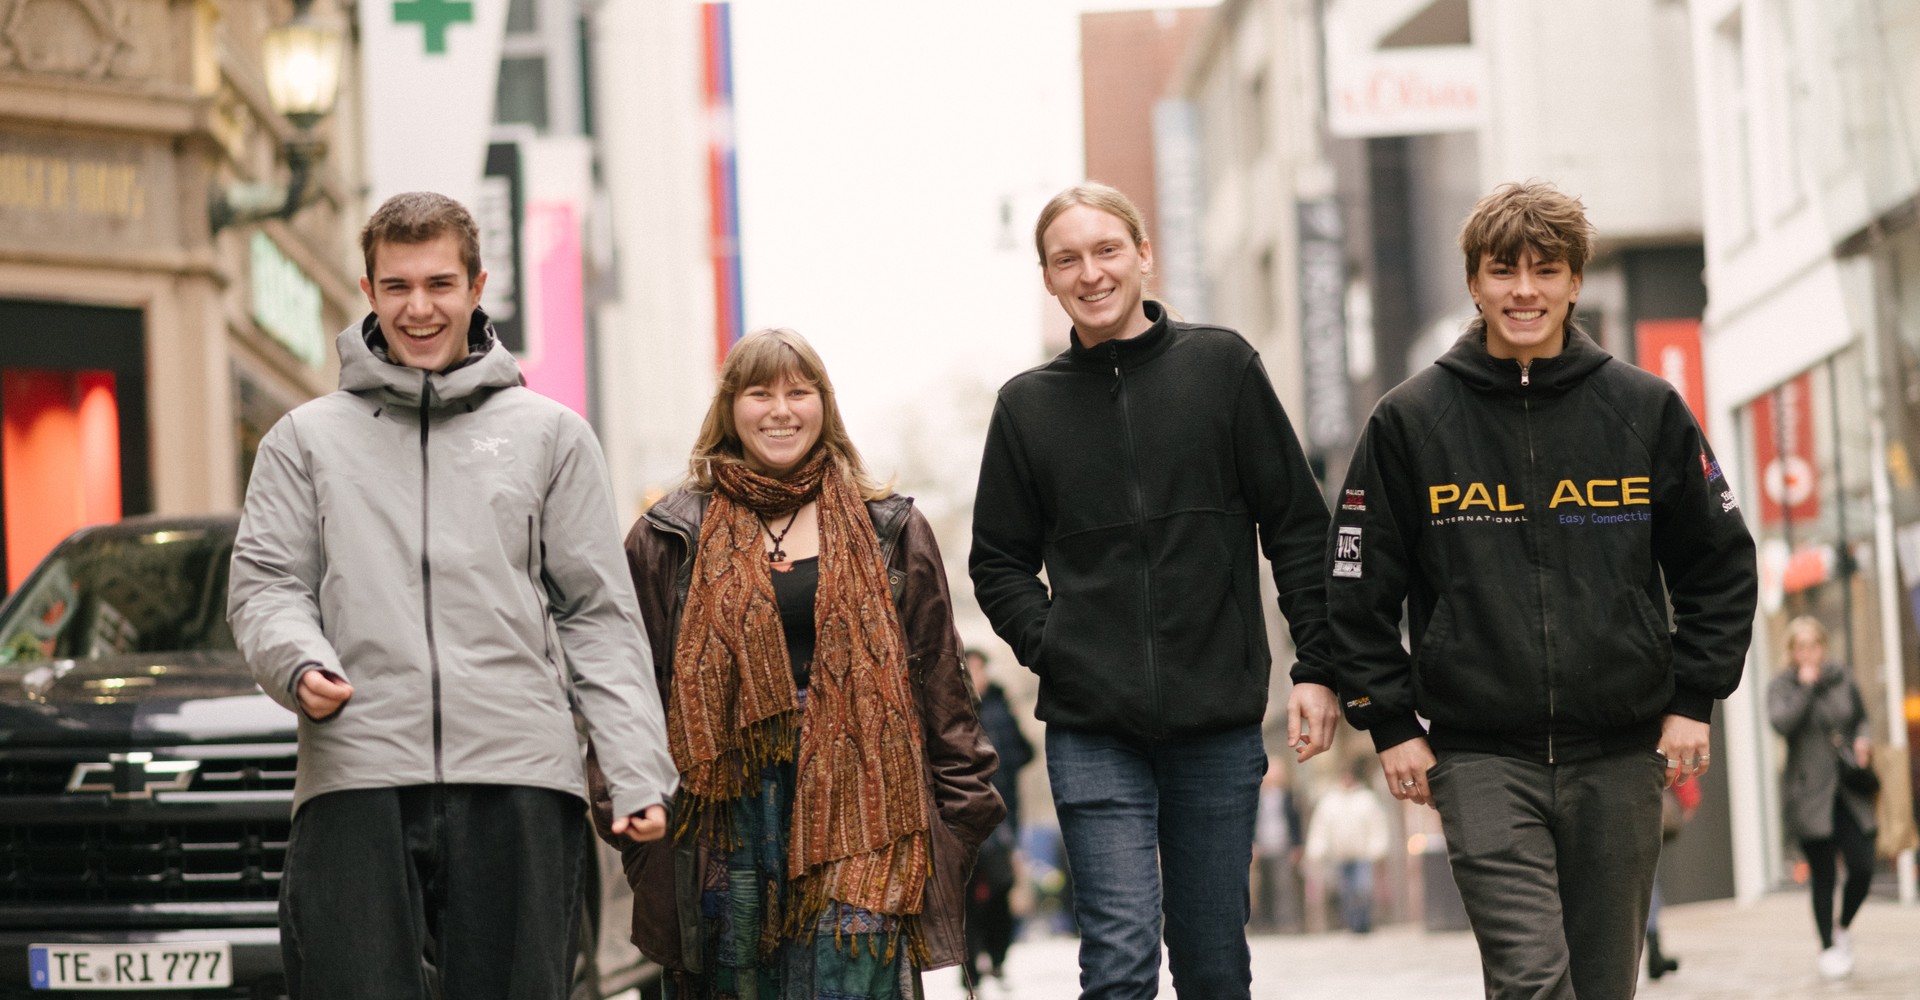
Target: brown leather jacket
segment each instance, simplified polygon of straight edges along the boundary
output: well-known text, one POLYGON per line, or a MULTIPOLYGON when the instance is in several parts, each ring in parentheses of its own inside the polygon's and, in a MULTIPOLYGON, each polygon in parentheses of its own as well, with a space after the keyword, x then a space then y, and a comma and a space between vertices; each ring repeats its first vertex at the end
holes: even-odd
MULTIPOLYGON (((866 505, 878 536, 905 637, 911 683, 921 714, 927 756, 926 795, 938 821, 931 824, 932 877, 928 881, 921 922, 932 969, 964 961, 963 905, 976 847, 1005 816, 1005 806, 989 780, 999 761, 977 720, 970 696, 945 573, 930 524, 912 506, 911 498, 894 495, 866 505)), ((672 970, 702 971, 698 874, 705 866, 700 847, 663 840, 641 845, 610 833, 611 805, 597 759, 589 749, 588 774, 596 830, 622 853, 627 878, 634 890, 633 941, 647 957, 672 970)), ((690 581, 691 555, 710 496, 682 488, 659 500, 633 527, 626 540, 627 557, 652 648, 658 688, 666 698, 678 625, 690 581)))

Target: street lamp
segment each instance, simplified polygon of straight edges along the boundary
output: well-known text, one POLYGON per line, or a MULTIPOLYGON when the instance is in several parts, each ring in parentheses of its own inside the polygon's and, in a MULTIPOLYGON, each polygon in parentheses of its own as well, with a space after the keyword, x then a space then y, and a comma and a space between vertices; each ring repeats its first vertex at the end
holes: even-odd
POLYGON ((310 0, 297 0, 293 19, 269 31, 262 46, 270 101, 275 111, 292 123, 299 134, 286 142, 283 151, 289 167, 289 180, 284 186, 270 182, 239 182, 215 193, 210 208, 211 229, 216 232, 226 226, 272 218, 290 218, 303 204, 312 172, 325 151, 323 144, 311 135, 312 128, 332 111, 337 98, 344 34, 336 25, 312 17, 310 0))

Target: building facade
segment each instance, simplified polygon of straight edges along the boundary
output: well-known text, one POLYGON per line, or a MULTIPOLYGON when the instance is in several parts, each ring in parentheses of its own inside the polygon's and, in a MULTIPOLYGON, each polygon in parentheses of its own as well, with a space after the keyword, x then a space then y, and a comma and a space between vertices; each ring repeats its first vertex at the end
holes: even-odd
MULTIPOLYGON (((251 0, 15 0, 0 18, 0 464, 0 501, 9 589, 56 540, 75 528, 146 511, 177 513, 236 509, 258 436, 285 410, 333 386, 337 366, 330 335, 362 309, 351 221, 361 215, 353 115, 336 113, 307 134, 272 108, 261 51, 267 32, 293 15, 289 3, 251 0), (290 218, 215 226, 250 183, 271 186, 288 178, 291 145, 311 140, 325 144, 302 203, 290 218)), ((344 25, 342 11, 320 0, 312 14, 344 25)), ((350 73, 342 107, 354 105, 350 73)))
MULTIPOLYGON (((1724 461, 1738 473, 1744 509, 1760 545, 1762 599, 1747 683, 1728 709, 1740 895, 1752 896, 1789 879, 1795 852, 1781 829, 1779 778, 1785 752, 1765 718, 1764 685, 1787 664, 1781 641, 1786 622, 1797 615, 1815 615, 1831 633, 1830 655, 1847 666, 1865 694, 1877 741, 1900 763, 1884 772, 1882 802, 1911 831, 1911 746, 1920 718, 1920 484, 1912 458, 1920 444, 1920 199, 1920 159, 1912 138, 1920 127, 1920 12, 1909 5, 1799 0, 1693 0, 1689 6, 1701 135, 1709 305, 1704 337, 1708 395, 1724 461)), ((1896 866, 1901 898, 1916 899, 1911 836, 1896 866)), ((1904 825, 1890 813, 1882 828, 1904 825)))

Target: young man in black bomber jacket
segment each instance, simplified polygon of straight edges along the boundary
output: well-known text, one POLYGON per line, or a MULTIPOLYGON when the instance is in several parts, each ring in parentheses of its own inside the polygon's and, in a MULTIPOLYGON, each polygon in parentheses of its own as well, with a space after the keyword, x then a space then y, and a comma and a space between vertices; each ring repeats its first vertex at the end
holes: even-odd
POLYGON ((1395 795, 1439 809, 1451 863, 1478 942, 1490 999, 1606 1000, 1631 998, 1661 835, 1661 788, 1708 771, 1711 708, 1738 686, 1750 635, 1757 590, 1752 539, 1712 452, 1681 397, 1665 380, 1610 356, 1570 322, 1592 240, 1582 204, 1544 184, 1506 185, 1479 201, 1460 235, 1467 277, 1480 317, 1448 353, 1381 399, 1357 447, 1330 534, 1329 610, 1347 718, 1372 736, 1395 795), (1402 602, 1410 619, 1412 654, 1401 645, 1402 602))
POLYGON ((1151 998, 1158 994, 1162 915, 1174 986, 1182 998, 1249 998, 1248 887, 1258 789, 1267 767, 1262 731, 1270 666, 1254 544, 1267 554, 1299 656, 1289 706, 1289 741, 1302 760, 1329 747, 1338 713, 1328 655, 1321 556, 1329 516, 1305 457, 1254 349, 1233 331, 1173 321, 1141 291, 1152 257, 1138 212, 1121 192, 1091 183, 1062 192, 1043 210, 1035 235, 1045 284, 1074 322, 1070 349, 1000 389, 980 472, 970 567, 978 600, 997 632, 1041 679, 1037 715, 1046 722, 1047 769, 1074 880, 1083 998, 1151 998))

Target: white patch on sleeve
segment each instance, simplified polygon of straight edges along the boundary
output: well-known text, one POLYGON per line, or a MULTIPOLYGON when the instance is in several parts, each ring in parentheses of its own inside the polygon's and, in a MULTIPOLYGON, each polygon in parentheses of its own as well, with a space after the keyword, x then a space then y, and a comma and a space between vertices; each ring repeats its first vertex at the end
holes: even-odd
POLYGON ((1361 554, 1362 550, 1362 529, 1358 526, 1340 525, 1335 541, 1335 551, 1332 575, 1336 577, 1357 579, 1362 576, 1361 554))

